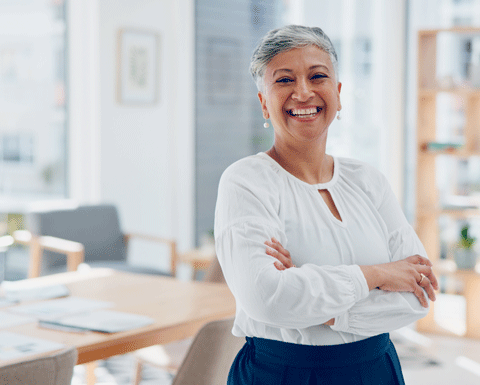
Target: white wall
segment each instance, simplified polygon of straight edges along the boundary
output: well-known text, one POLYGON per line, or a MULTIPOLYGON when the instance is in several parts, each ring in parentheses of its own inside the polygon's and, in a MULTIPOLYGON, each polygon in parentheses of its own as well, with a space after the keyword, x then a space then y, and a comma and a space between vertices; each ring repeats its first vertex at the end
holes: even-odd
MULTIPOLYGON (((194 64, 194 0, 102 0, 98 3, 99 37, 100 132, 99 145, 99 200, 116 204, 119 208, 123 230, 176 238, 181 251, 193 246, 193 232, 194 98, 193 78, 194 64), (117 73, 117 47, 118 31, 123 28, 141 29, 158 33, 160 40, 158 71, 159 75, 159 100, 155 105, 135 106, 120 104, 116 97, 117 73)), ((130 255, 133 262, 141 265, 168 266, 159 261, 157 253, 164 253, 159 249, 134 243, 130 255)))
POLYGON ((69 197, 76 202, 94 202, 99 199, 100 193, 100 94, 99 25, 98 0, 69 0, 68 5, 68 76, 68 121, 69 133, 68 138, 69 152, 69 197))

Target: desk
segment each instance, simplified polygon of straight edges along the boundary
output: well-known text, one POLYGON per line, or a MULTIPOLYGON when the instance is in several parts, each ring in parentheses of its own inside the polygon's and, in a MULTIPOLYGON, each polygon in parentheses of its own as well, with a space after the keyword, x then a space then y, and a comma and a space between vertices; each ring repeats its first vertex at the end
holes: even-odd
POLYGON ((212 262, 216 258, 215 245, 209 245, 199 248, 193 249, 178 255, 178 262, 187 264, 191 266, 193 270, 192 279, 195 280, 198 278, 198 272, 202 270, 207 270, 212 262))
POLYGON ((70 290, 72 296, 115 302, 114 310, 143 315, 154 318, 154 324, 142 328, 119 333, 107 334, 93 332, 79 333, 58 331, 40 328, 36 324, 18 325, 4 330, 53 341, 76 347, 78 351, 78 365, 133 351, 137 349, 157 344, 162 344, 192 336, 207 322, 235 315, 235 299, 225 284, 194 282, 183 282, 173 278, 150 275, 141 275, 115 271, 108 269, 93 269, 85 272, 71 272, 31 279, 31 281, 40 285, 64 283, 70 290))

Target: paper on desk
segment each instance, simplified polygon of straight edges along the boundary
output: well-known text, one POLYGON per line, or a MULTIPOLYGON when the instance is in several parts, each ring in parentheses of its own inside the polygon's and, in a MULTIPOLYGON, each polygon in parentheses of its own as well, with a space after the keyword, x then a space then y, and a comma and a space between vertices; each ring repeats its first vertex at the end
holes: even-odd
POLYGON ((0 311, 0 329, 29 323, 33 323, 36 322, 36 318, 21 315, 13 314, 9 312, 0 311))
POLYGON ((51 319, 74 314, 89 312, 95 310, 111 307, 115 304, 111 302, 87 299, 78 297, 69 297, 67 298, 44 301, 32 304, 22 305, 9 308, 6 310, 16 313, 31 316, 40 319, 51 319))
POLYGON ((16 359, 32 355, 60 349, 66 345, 46 340, 26 336, 19 334, 8 332, 0 332, 0 360, 9 360, 16 359))
POLYGON ((41 287, 23 288, 13 285, 8 284, 7 285, 5 281, 2 285, 6 300, 7 299, 18 301, 25 301, 42 300, 58 298, 68 296, 69 292, 68 288, 64 285, 58 284, 60 285, 45 286, 41 287))
POLYGON ((152 318, 134 314, 115 311, 103 310, 99 310, 91 312, 64 317, 55 320, 49 321, 54 324, 100 332, 108 333, 112 333, 134 329, 146 326, 151 324, 155 321, 152 318))
POLYGON ((17 301, 12 300, 4 298, 0 298, 0 308, 11 306, 17 303, 17 301))

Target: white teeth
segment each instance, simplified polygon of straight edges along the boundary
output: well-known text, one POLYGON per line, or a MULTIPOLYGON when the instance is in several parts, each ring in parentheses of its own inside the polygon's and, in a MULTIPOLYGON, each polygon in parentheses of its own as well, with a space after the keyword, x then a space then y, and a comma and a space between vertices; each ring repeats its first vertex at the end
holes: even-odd
POLYGON ((317 108, 315 107, 311 107, 313 108, 303 109, 293 109, 291 112, 292 115, 296 116, 313 115, 317 113, 317 108))

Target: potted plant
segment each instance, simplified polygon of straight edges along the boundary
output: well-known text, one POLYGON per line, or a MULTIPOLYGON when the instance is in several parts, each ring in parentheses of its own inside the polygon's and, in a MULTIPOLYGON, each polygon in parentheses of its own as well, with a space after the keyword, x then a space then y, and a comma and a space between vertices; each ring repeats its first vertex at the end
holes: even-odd
POLYGON ((475 251, 473 248, 476 238, 469 236, 469 225, 467 224, 462 227, 460 234, 460 238, 456 245, 454 252, 454 258, 458 269, 474 269, 477 261, 477 256, 475 251))

